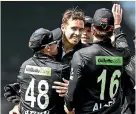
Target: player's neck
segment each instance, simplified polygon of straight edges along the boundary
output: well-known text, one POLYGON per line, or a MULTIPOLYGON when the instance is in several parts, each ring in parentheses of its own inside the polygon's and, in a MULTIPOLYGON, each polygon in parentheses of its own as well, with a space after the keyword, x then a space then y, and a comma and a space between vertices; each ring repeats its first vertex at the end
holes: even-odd
POLYGON ((101 38, 96 38, 98 37, 93 36, 93 42, 99 41, 103 41, 102 40, 101 38))
POLYGON ((52 54, 44 49, 43 48, 40 52, 45 55, 47 55, 53 58, 54 58, 53 55, 50 55, 52 54))

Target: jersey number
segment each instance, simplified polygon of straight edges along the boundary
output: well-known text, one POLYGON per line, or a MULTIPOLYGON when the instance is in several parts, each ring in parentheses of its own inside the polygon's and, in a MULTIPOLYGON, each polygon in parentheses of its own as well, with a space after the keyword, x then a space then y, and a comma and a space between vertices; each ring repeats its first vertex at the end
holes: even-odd
MULTIPOLYGON (((39 93, 37 97, 37 102, 38 106, 42 109, 46 109, 49 103, 49 98, 47 94, 48 90, 49 90, 49 86, 46 80, 41 80, 38 84, 38 91, 39 93), (44 104, 42 104, 40 100, 42 96, 43 98, 44 96, 45 100, 44 104), (44 86, 45 88, 43 91, 41 88, 41 86, 44 86)), ((34 95, 34 81, 36 80, 32 79, 26 91, 25 97, 25 101, 30 101, 31 103, 31 107, 34 107, 34 102, 36 102, 36 97, 34 95), (30 91, 30 96, 29 94, 30 91)))
MULTIPOLYGON (((118 79, 121 75, 121 74, 120 70, 115 70, 113 74, 112 75, 110 82, 109 92, 110 98, 113 98, 114 96, 117 92, 119 85, 119 79, 118 79), (115 90, 114 92, 114 87, 116 87, 115 90)), ((107 71, 108 70, 104 69, 101 75, 98 77, 97 82, 98 84, 101 80, 101 88, 100 99, 103 100, 104 100, 105 85, 106 83, 106 75, 107 71)))

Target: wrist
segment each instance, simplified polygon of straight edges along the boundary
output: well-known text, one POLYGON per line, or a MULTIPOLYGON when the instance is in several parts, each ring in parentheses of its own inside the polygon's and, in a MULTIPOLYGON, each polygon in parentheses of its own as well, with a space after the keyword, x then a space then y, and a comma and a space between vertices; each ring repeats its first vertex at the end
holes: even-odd
POLYGON ((14 109, 18 109, 19 111, 19 104, 16 104, 14 107, 14 109))
POLYGON ((121 31, 121 27, 117 28, 115 28, 114 31, 115 36, 119 35, 120 33, 121 35, 122 29, 121 31))
POLYGON ((114 27, 114 29, 119 28, 122 26, 119 24, 115 24, 114 27))

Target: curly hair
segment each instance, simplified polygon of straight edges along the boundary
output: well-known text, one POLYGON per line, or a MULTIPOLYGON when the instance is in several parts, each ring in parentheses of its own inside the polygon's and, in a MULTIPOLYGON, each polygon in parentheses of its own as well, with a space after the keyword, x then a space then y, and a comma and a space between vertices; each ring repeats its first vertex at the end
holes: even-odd
POLYGON ((64 12, 62 19, 62 24, 67 24, 68 21, 71 17, 72 19, 73 20, 78 20, 76 19, 81 20, 83 20, 85 23, 85 17, 84 13, 80 8, 79 10, 76 6, 76 8, 69 9, 64 12))

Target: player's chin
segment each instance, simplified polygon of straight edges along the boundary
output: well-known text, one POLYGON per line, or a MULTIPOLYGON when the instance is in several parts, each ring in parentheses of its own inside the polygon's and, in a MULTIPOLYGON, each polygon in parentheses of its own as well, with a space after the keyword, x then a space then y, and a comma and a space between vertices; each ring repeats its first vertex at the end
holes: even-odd
POLYGON ((71 42, 70 43, 74 45, 78 44, 80 40, 81 39, 71 39, 71 42))
POLYGON ((80 39, 83 41, 81 42, 88 43, 89 41, 89 39, 85 38, 80 39))

